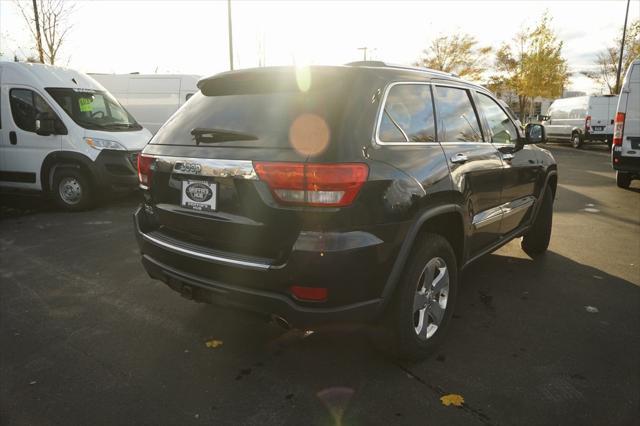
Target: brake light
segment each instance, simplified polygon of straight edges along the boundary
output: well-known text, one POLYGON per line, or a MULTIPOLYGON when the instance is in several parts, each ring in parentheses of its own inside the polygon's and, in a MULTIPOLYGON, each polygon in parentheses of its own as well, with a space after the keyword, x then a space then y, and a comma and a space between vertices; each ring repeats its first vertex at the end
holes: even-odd
POLYGON ((625 117, 625 113, 619 112, 615 115, 614 125, 613 146, 621 146, 622 144, 624 127, 625 117))
POLYGON ((588 131, 590 130, 591 124, 591 116, 589 115, 587 115, 585 119, 585 130, 588 131))
POLYGON ((139 153, 137 161, 139 182, 140 186, 144 189, 149 189, 151 183, 153 170, 152 165, 156 159, 154 157, 146 155, 139 153))
POLYGON ((289 205, 296 205, 330 207, 342 207, 351 204, 356 197, 368 176, 368 165, 361 163, 319 164, 279 162, 254 162, 254 168, 260 179, 266 182, 275 198, 280 202, 289 205))

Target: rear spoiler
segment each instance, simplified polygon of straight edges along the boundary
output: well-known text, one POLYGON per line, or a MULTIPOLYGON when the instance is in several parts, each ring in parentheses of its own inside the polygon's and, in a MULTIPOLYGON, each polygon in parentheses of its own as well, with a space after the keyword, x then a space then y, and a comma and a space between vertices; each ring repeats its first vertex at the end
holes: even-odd
POLYGON ((302 80, 310 80, 311 89, 316 90, 326 85, 339 83, 344 76, 349 71, 349 67, 329 66, 315 66, 304 69, 289 67, 278 67, 258 68, 236 71, 230 71, 203 78, 198 81, 197 86, 205 96, 216 96, 286 92, 298 92, 304 84, 302 80))

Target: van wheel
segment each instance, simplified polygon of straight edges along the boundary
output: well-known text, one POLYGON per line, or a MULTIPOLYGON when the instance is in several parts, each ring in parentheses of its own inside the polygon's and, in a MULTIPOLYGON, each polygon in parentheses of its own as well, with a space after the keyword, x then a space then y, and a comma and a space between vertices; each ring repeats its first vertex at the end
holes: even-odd
POLYGON ((384 351, 399 359, 415 361, 423 359, 431 354, 444 338, 445 332, 453 314, 458 288, 458 268, 454 251, 446 239, 436 234, 426 234, 421 245, 413 253, 408 262, 406 270, 387 312, 384 326, 385 330, 384 341, 379 340, 375 343, 381 344, 384 351))
POLYGON ((545 252, 549 245, 552 227, 553 209, 553 198, 551 188, 547 187, 544 193, 542 204, 533 224, 529 231, 522 237, 521 246, 526 253, 532 257, 539 255, 545 252))
POLYGON ((84 210, 90 207, 92 203, 93 189, 90 182, 85 175, 78 170, 74 169, 60 169, 55 172, 53 181, 52 194, 57 205, 61 208, 68 211, 79 211, 84 210))
POLYGON ((571 142, 572 146, 577 149, 581 147, 582 146, 584 141, 580 134, 578 132, 574 132, 572 135, 571 142))
POLYGON ((616 182, 617 186, 624 189, 628 189, 631 183, 631 178, 630 174, 624 172, 618 171, 616 171, 616 182))

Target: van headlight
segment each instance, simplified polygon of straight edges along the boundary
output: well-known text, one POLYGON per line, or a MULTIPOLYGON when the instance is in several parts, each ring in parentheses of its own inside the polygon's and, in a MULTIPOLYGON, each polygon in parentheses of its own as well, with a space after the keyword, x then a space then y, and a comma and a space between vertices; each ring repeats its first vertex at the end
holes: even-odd
POLYGON ((117 150, 122 150, 126 151, 126 148, 118 142, 109 140, 95 138, 85 137, 84 141, 91 147, 98 150, 106 149, 117 150))

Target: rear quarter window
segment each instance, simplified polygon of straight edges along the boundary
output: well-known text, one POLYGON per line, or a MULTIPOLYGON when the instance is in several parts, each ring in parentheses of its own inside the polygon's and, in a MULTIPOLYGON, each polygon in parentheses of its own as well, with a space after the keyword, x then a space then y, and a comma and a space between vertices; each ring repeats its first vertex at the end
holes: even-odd
POLYGON ((436 142, 435 124, 432 95, 430 85, 420 84, 397 84, 390 88, 383 107, 378 134, 378 138, 382 142, 436 142))

